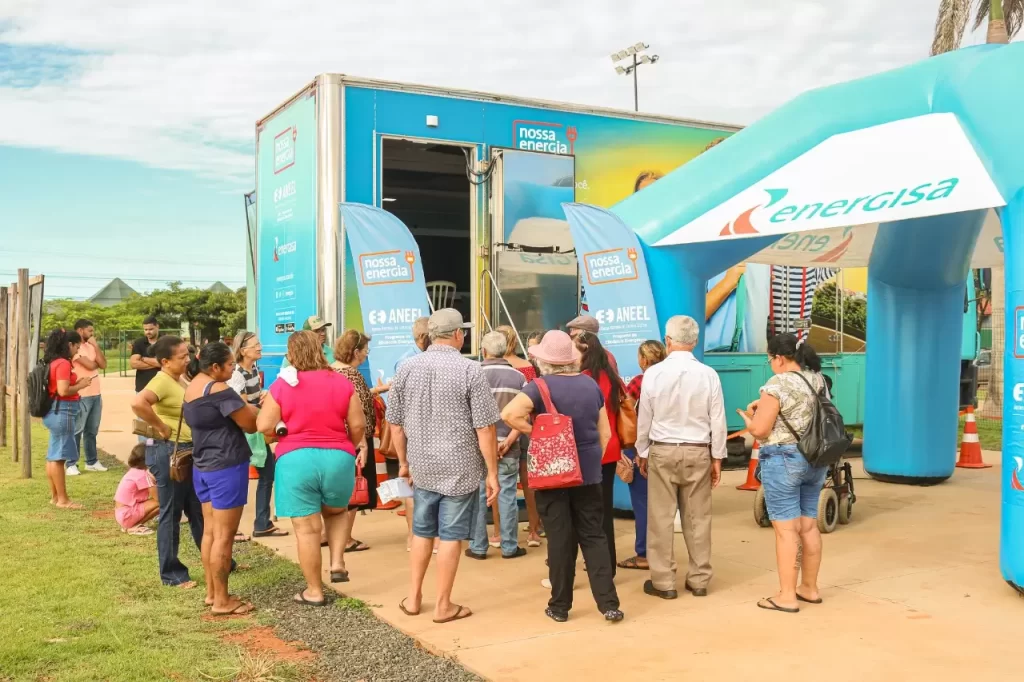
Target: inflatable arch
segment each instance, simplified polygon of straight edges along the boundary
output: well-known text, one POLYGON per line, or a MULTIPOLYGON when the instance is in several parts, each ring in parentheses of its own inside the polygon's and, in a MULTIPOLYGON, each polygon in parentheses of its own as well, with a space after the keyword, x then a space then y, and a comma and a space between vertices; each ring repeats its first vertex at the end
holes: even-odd
POLYGON ((964 280, 985 219, 995 210, 1001 222, 1007 286, 1002 487, 1001 572, 1020 591, 1024 583, 1024 129, 1014 121, 1024 109, 1024 89, 1015 86, 1024 70, 1024 44, 967 48, 868 78, 808 92, 613 208, 611 212, 637 234, 644 250, 660 324, 677 313, 703 320, 706 280, 791 233, 860 225, 875 231, 869 262, 867 384, 864 465, 871 475, 885 481, 924 484, 938 483, 952 475, 956 456, 959 354, 964 280))

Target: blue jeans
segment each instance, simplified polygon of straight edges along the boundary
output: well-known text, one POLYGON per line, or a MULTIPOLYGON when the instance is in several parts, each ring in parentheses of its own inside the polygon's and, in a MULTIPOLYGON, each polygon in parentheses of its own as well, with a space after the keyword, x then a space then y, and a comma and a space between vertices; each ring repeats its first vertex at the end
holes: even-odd
POLYGON ((814 468, 810 466, 795 444, 763 445, 760 452, 761 483, 764 488, 766 505, 770 521, 788 521, 802 517, 816 519, 819 496, 827 473, 827 467, 814 468))
MULTIPOLYGON (((519 512, 517 500, 517 487, 519 468, 519 455, 498 458, 498 474, 499 490, 497 504, 501 525, 500 529, 502 554, 508 556, 514 554, 518 548, 518 526, 519 512)), ((481 481, 478 507, 473 523, 470 550, 477 554, 485 554, 489 545, 486 526, 486 484, 481 481)))
POLYGON ((161 579, 164 585, 174 586, 191 580, 188 569, 178 558, 180 539, 180 520, 183 512, 188 518, 190 531, 197 548, 201 548, 204 526, 202 507, 191 480, 180 482, 173 481, 170 476, 170 456, 174 448, 173 441, 155 440, 146 449, 146 464, 156 480, 159 506, 157 537, 158 565, 161 579))
POLYGON ((51 409, 42 419, 43 425, 49 430, 49 437, 46 460, 54 462, 65 461, 78 454, 75 449, 74 429, 79 409, 78 401, 54 400, 51 409))
POLYGON ((76 446, 74 459, 66 461, 66 466, 77 465, 82 447, 84 442, 85 460, 88 465, 96 464, 98 460, 96 439, 99 431, 102 411, 102 396, 86 396, 80 398, 80 408, 75 429, 75 440, 76 446))
POLYGON ((635 552, 637 557, 646 558, 647 552, 646 541, 647 533, 648 482, 646 477, 642 476, 636 463, 636 452, 632 449, 623 451, 634 463, 634 471, 633 480, 628 486, 631 503, 635 518, 635 552))
POLYGON ((276 458, 267 445, 267 454, 266 461, 263 467, 256 467, 259 475, 255 497, 255 513, 254 532, 262 532, 271 529, 274 525, 271 520, 271 501, 275 472, 276 458))

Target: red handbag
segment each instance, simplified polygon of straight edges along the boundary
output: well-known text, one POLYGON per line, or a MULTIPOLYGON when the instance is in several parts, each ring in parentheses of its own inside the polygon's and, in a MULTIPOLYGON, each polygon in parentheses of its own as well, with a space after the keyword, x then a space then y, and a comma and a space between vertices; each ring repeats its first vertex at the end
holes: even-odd
POLYGON ((565 488, 583 485, 583 480, 571 417, 559 413, 552 402, 549 389, 542 377, 534 380, 546 408, 547 413, 534 415, 533 428, 528 449, 527 465, 529 488, 537 490, 565 488))
POLYGON ((363 476, 357 475, 355 478, 355 483, 352 495, 349 501, 349 506, 365 506, 369 504, 369 491, 367 479, 363 476))

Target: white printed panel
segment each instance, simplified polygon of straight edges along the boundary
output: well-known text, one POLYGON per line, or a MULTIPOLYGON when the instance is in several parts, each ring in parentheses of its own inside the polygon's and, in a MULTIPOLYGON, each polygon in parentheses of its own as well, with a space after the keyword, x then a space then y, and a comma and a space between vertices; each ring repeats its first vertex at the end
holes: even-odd
MULTIPOLYGON (((749 258, 747 262, 763 264, 808 267, 826 267, 851 268, 868 266, 878 224, 791 233, 749 258)), ((989 210, 971 260, 971 268, 982 268, 999 267, 1003 265, 1003 241, 1000 222, 995 211, 989 210)))
POLYGON ((658 242, 659 246, 812 231, 854 225, 866 225, 1006 205, 953 114, 943 113, 911 118, 833 136, 735 196, 658 242))

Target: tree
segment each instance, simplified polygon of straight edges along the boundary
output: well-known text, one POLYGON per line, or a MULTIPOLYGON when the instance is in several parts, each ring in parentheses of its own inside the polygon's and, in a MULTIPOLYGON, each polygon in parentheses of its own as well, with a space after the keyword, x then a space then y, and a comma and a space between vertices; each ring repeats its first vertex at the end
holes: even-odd
MULTIPOLYGON (((991 376, 983 411, 1001 413, 1003 386, 1003 357, 1005 349, 1005 272, 1003 267, 992 268, 992 323, 993 339, 992 356, 994 360, 991 376)), ((1024 0, 1005 0, 994 2, 990 0, 979 0, 974 17, 974 30, 987 21, 986 42, 990 44, 1006 44, 1019 32, 1024 22, 1024 0)), ((959 48, 974 0, 940 0, 931 54, 935 55, 959 48)))

